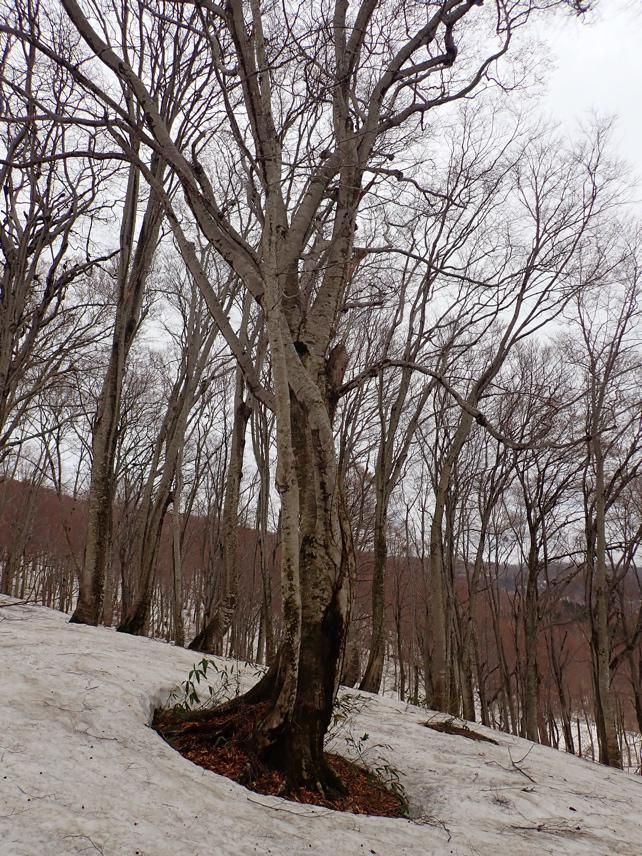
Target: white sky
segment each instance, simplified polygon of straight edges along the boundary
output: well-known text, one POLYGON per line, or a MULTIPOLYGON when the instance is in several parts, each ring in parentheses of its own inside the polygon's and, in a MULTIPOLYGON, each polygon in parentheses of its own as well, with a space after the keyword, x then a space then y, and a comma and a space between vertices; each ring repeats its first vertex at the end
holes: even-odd
POLYGON ((592 110, 601 116, 617 116, 615 139, 620 155, 630 163, 638 177, 642 177, 642 0, 599 0, 594 11, 584 21, 570 16, 555 16, 542 33, 542 37, 549 43, 553 56, 553 69, 549 76, 545 104, 552 117, 569 127, 571 134, 574 123, 590 118, 592 110))

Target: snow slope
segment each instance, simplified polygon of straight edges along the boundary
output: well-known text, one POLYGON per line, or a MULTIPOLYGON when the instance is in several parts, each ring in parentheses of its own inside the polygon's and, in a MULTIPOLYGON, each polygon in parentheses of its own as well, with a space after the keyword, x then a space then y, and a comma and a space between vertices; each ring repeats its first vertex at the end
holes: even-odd
POLYGON ((642 780, 508 735, 491 732, 499 746, 434 732, 422 726, 428 712, 392 700, 369 697, 364 710, 356 716, 355 734, 370 733, 369 743, 389 744, 386 757, 402 772, 415 820, 396 820, 349 815, 254 794, 226 779, 195 766, 175 753, 148 725, 153 709, 188 672, 196 654, 151 640, 66 623, 66 616, 41 607, 11 604, 0 597, 0 855, 5 856, 60 856, 83 853, 110 856, 244 856, 248 854, 339 856, 421 856, 516 856, 594 854, 598 856, 640 856, 642 852, 642 780))

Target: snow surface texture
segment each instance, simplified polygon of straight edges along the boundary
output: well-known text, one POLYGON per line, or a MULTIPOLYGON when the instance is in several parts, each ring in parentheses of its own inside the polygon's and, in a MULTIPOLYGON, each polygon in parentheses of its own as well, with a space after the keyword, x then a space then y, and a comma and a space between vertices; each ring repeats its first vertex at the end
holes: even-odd
POLYGON ((348 856, 422 856, 515 856, 591 854, 598 856, 640 856, 642 852, 642 779, 475 725, 474 729, 498 740, 499 746, 435 732, 422 726, 431 713, 399 702, 370 696, 354 725, 354 735, 370 734, 368 742, 388 744, 387 757, 401 772, 415 820, 384 819, 345 814, 255 794, 229 780, 195 766, 173 751, 149 726, 154 707, 183 679, 199 655, 151 640, 67 623, 66 616, 37 606, 15 605, 0 597, 0 855, 5 856, 61 856, 84 853, 111 856, 237 856, 248 854, 348 856))

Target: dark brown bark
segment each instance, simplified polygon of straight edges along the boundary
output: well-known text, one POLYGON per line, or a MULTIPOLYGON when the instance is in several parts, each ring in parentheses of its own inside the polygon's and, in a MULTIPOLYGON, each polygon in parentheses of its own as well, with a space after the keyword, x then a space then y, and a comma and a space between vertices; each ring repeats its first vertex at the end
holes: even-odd
MULTIPOLYGON (((285 773, 290 788, 307 787, 325 794, 341 792, 341 784, 326 762, 324 756, 324 738, 331 720, 336 684, 336 674, 345 628, 343 614, 338 600, 343 596, 339 589, 323 613, 321 621, 305 622, 301 640, 300 671, 296 702, 293 715, 285 723, 279 734, 270 741, 264 753, 270 765, 285 773)), ((302 547, 302 560, 306 551, 305 543, 302 547)))
POLYGON ((528 558, 526 593, 525 599, 523 620, 524 626, 524 649, 525 659, 523 723, 523 736, 532 741, 538 742, 539 738, 538 720, 539 700, 539 672, 537 658, 537 649, 539 617, 538 592, 539 562, 535 548, 536 535, 532 530, 530 534, 531 542, 528 558))

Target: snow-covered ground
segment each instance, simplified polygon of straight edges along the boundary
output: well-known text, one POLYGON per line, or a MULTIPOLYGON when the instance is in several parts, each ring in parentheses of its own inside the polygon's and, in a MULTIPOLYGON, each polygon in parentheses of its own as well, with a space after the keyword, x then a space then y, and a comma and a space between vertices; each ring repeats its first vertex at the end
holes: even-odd
POLYGON ((113 856, 241 856, 247 854, 349 856, 423 856, 517 856, 589 854, 596 856, 640 856, 642 852, 642 780, 517 738, 473 726, 498 741, 498 746, 435 732, 424 727, 428 712, 393 700, 370 697, 353 724, 354 735, 370 734, 368 743, 389 744, 383 752, 401 773, 415 820, 386 819, 349 815, 254 794, 226 779, 196 767, 177 754, 148 726, 153 710, 186 675, 195 659, 194 653, 150 640, 67 623, 66 616, 37 606, 13 605, 0 597, 0 855, 5 856, 60 856, 83 853, 113 856))

